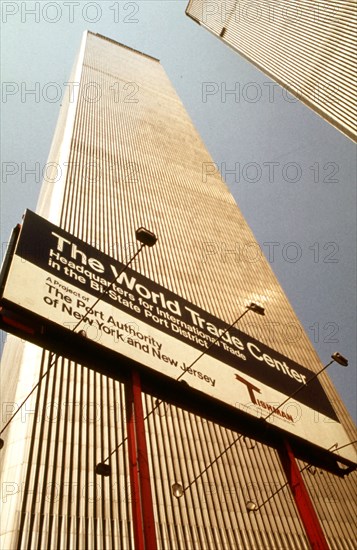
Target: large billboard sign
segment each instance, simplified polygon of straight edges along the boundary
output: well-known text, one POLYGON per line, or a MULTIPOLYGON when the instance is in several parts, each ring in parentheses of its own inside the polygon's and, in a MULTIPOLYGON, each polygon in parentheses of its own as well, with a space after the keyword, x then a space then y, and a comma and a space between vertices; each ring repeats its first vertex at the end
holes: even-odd
MULTIPOLYGON (((309 382, 313 375, 311 371, 236 328, 230 328, 217 342, 213 344, 228 326, 225 322, 130 268, 122 272, 124 265, 30 211, 27 210, 10 263, 3 275, 1 305, 7 311, 19 311, 68 333, 78 333, 83 348, 88 343, 100 350, 118 354, 118 358, 127 358, 158 376, 183 380, 193 389, 208 398, 255 419, 269 417, 267 422, 284 432, 327 451, 344 446, 338 456, 351 466, 357 464, 357 457, 348 437, 318 379, 309 382), (303 388, 292 399, 279 406, 299 388, 303 388), (194 362, 203 351, 203 357, 194 362)), ((117 371, 111 370, 111 376, 120 378, 121 363, 118 359, 117 371)), ((185 392, 185 386, 181 384, 180 391, 185 392)), ((71 358, 71 350, 66 354, 71 358)))

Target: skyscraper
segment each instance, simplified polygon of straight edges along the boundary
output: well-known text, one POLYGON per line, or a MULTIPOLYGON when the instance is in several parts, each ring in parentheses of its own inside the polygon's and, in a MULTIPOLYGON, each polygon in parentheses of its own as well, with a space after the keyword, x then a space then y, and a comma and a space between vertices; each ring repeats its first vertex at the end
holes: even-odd
POLYGON ((243 2, 239 0, 190 0, 186 11, 187 15, 221 39, 324 118, 351 138, 356 140, 356 97, 352 90, 356 88, 356 75, 354 69, 356 62, 356 5, 348 0, 339 0, 333 3, 323 1, 322 3, 274 1, 243 2))
MULTIPOLYGON (((57 125, 37 210, 42 216, 118 260, 126 262, 134 250, 135 228, 145 225, 159 236, 157 246, 137 259, 134 269, 185 299, 230 324, 250 302, 258 302, 267 309, 263 320, 245 320, 238 328, 316 373, 322 367, 309 341, 233 199, 221 179, 158 61, 101 36, 86 32, 70 79, 72 83, 57 125)), ((4 411, 8 416, 39 380, 41 384, 5 432, 5 447, 1 450, 3 502, 2 536, 4 548, 133 548, 131 496, 127 458, 123 384, 10 336, 3 357, 4 411), (113 474, 108 478, 96 476, 95 465, 114 451, 110 460, 113 474), (50 365, 50 373, 40 380, 50 365)), ((289 489, 280 490, 257 514, 247 512, 246 501, 262 503, 286 482, 276 449, 247 437, 236 442, 237 433, 164 402, 145 420, 151 475, 158 546, 165 549, 244 548, 308 548, 308 540, 289 489), (170 487, 177 482, 187 489, 179 500, 172 495, 170 487)), ((331 548, 353 548, 355 525, 353 498, 354 473, 342 478, 308 467, 302 473, 331 548)), ((354 425, 326 375, 321 375, 322 384, 351 440, 356 440, 354 425)), ((146 394, 143 399, 145 415, 155 407, 157 400, 146 394)))

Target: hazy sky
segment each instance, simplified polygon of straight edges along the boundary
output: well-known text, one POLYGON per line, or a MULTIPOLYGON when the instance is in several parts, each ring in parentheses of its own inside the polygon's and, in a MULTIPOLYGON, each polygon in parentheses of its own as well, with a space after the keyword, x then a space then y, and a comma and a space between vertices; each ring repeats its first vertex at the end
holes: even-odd
MULTIPOLYGON (((96 2, 2 2, 2 104, 2 126, 1 239, 3 251, 12 227, 19 222, 26 208, 35 209, 42 178, 62 98, 68 92, 67 81, 85 29, 98 32, 160 59, 162 64, 215 162, 223 171, 236 169, 236 174, 226 174, 226 181, 324 364, 329 361, 331 353, 338 351, 348 357, 350 364, 348 370, 333 364, 329 369, 329 374, 352 415, 356 419, 356 324, 355 320, 356 200, 355 144, 278 86, 272 88, 272 81, 216 38, 185 16, 186 1, 110 1, 96 2), (236 95, 223 93, 236 88, 236 95)), ((236 243, 217 242, 217 251, 230 269, 239 258, 223 254, 225 249, 239 248, 239 234, 236 243)))

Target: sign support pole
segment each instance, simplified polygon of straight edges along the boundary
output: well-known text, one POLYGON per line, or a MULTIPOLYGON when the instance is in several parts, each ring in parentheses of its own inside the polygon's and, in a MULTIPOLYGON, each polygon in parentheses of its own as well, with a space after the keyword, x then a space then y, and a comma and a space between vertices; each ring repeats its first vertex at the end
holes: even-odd
POLYGON ((131 492, 131 498, 134 536, 135 546, 136 550, 145 550, 142 525, 142 516, 140 496, 140 492, 139 477, 137 455, 135 429, 135 423, 133 405, 133 395, 131 380, 125 384, 126 411, 127 419, 128 455, 129 457, 129 465, 131 492))
POLYGON ((150 481, 147 447, 146 443, 144 419, 141 397, 141 385, 140 376, 138 372, 133 369, 130 380, 125 384, 127 415, 127 426, 129 457, 130 475, 132 491, 132 512, 133 518, 135 546, 136 550, 157 550, 153 505, 150 481))
POLYGON ((298 511, 312 549, 313 550, 329 550, 329 546, 327 542, 312 502, 296 461, 294 454, 288 441, 285 439, 279 451, 279 457, 287 478, 288 483, 292 492, 298 511))

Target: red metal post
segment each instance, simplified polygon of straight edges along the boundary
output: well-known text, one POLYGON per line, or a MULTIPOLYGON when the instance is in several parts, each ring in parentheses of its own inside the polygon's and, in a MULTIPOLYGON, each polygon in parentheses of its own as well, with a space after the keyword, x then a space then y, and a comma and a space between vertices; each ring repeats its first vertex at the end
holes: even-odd
POLYGON ((313 550, 329 550, 329 546, 327 542, 307 489, 305 485, 297 464, 292 450, 288 441, 284 441, 283 445, 279 451, 280 459, 283 467, 298 510, 308 538, 313 550))
POLYGON ((138 457, 139 469, 139 478, 141 493, 141 500, 143 524, 145 546, 146 550, 157 550, 157 546, 152 495, 151 489, 147 447, 145 433, 145 428, 141 395, 141 385, 140 376, 138 372, 133 369, 132 374, 134 408, 136 424, 136 436, 138 457))
POLYGON ((131 379, 126 385, 127 427, 129 452, 130 474, 132 490, 132 509, 134 529, 134 537, 136 550, 157 550, 157 546, 150 479, 144 420, 141 396, 141 388, 140 375, 136 371, 132 371, 131 379))
POLYGON ((142 515, 140 493, 139 477, 136 442, 135 425, 133 402, 132 382, 130 381, 125 384, 125 389, 127 424, 128 450, 131 491, 131 498, 134 536, 135 546, 136 550, 145 550, 144 539, 144 535, 142 525, 142 515))

